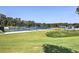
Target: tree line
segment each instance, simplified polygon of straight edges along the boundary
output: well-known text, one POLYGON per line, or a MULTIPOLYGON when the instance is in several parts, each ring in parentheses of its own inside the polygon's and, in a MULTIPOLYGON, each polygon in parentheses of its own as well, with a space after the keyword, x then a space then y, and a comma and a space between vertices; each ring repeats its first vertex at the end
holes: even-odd
POLYGON ((0 15, 0 26, 22 26, 33 27, 37 26, 38 27, 45 27, 49 28, 53 27, 66 26, 72 25, 73 26, 79 27, 79 23, 75 23, 71 24, 67 23, 37 23, 33 21, 27 21, 23 20, 20 18, 7 17, 5 16, 7 15, 1 14, 0 15))

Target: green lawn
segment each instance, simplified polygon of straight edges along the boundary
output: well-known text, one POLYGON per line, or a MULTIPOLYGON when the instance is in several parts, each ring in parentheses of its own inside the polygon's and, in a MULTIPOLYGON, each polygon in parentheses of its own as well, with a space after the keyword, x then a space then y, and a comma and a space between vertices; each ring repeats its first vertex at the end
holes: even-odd
POLYGON ((49 32, 47 30, 45 31, 39 31, 33 32, 23 33, 13 34, 3 35, 5 34, 0 35, 0 52, 25 52, 32 53, 33 52, 34 53, 43 52, 43 48, 42 45, 45 44, 49 44, 59 46, 65 47, 73 50, 79 51, 79 36, 68 37, 56 38, 48 37, 46 36, 46 32, 49 32))

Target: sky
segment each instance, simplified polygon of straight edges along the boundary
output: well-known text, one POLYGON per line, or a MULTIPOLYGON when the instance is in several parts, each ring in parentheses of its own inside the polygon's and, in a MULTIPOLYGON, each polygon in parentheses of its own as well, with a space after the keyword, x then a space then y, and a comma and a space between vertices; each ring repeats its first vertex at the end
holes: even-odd
POLYGON ((28 20, 34 21, 40 23, 38 22, 43 23, 79 23, 79 17, 78 13, 77 15, 75 11, 77 7, 78 6, 0 6, 0 13, 4 14, 8 17, 12 17, 17 18, 15 17, 20 18, 23 20, 29 21, 28 20))

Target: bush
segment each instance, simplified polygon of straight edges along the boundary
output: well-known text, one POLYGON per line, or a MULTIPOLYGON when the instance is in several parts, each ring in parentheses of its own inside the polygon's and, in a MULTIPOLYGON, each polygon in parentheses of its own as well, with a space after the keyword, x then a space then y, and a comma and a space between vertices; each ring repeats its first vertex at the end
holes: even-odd
POLYGON ((54 38, 59 37, 68 37, 75 36, 79 36, 79 31, 77 30, 65 30, 63 31, 56 31, 48 32, 45 34, 49 37, 56 37, 54 38))
POLYGON ((77 53, 79 52, 68 48, 67 48, 60 46, 53 45, 49 44, 44 44, 43 47, 44 52, 47 53, 77 53))

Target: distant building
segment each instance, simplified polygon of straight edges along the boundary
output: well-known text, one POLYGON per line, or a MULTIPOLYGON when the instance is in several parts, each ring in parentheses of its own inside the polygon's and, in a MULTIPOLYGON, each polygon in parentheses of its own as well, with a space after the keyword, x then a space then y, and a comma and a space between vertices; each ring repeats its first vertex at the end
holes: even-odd
POLYGON ((64 29, 67 30, 75 30, 75 27, 73 26, 68 26, 64 29))
POLYGON ((68 26, 61 26, 63 25, 59 26, 59 28, 66 28, 68 26))
POLYGON ((66 30, 79 30, 79 27, 68 25, 70 26, 59 26, 59 28, 64 28, 66 30))

